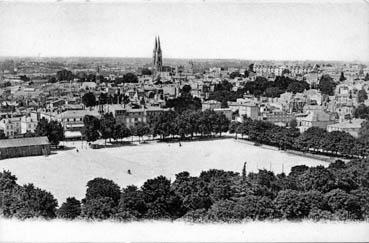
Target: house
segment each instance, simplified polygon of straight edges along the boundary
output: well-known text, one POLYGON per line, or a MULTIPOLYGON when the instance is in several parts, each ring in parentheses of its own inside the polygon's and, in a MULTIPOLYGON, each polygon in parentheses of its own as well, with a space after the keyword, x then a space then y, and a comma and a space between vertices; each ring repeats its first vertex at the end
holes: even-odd
POLYGON ((261 113, 260 119, 264 121, 267 121, 278 125, 285 124, 285 125, 289 124, 291 120, 295 119, 295 117, 293 113, 291 113, 277 109, 273 109, 273 110, 266 111, 261 113))
POLYGON ((47 137, 31 137, 27 138, 5 139, 0 140, 0 159, 19 157, 29 156, 46 155, 50 155, 50 144, 47 137))
POLYGON ((36 118, 29 116, 24 116, 22 117, 21 118, 21 134, 26 134, 24 133, 30 132, 34 133, 38 123, 36 118))
POLYGON ((5 135, 8 137, 12 138, 16 135, 17 135, 21 134, 21 117, 12 117, 10 118, 6 118, 1 120, 0 123, 0 130, 3 130, 5 135))
POLYGON ((134 109, 130 107, 117 104, 118 105, 106 105, 104 109, 108 112, 112 112, 113 116, 115 117, 117 125, 118 124, 123 124, 127 127, 130 127, 135 125, 139 122, 144 122, 144 123, 148 122, 148 119, 156 114, 164 112, 169 110, 170 109, 165 109, 158 107, 152 107, 150 106, 143 108, 134 109))
POLYGON ((97 110, 68 110, 63 112, 56 115, 55 114, 55 119, 62 124, 63 127, 65 131, 81 131, 84 126, 83 119, 86 115, 94 116, 100 118, 100 115, 97 110))
POLYGON ((353 120, 349 120, 334 124, 329 125, 327 126, 327 130, 328 132, 337 131, 341 131, 346 132, 350 134, 354 137, 357 138, 359 135, 359 131, 361 128, 361 124, 366 120, 364 119, 351 119, 353 120))
POLYGON ((221 102, 214 100, 208 100, 210 101, 206 101, 202 103, 202 111, 204 111, 208 109, 212 110, 221 108, 221 102))
POLYGON ((242 121, 242 117, 246 116, 247 117, 253 119, 253 120, 258 119, 260 110, 258 106, 253 102, 229 102, 228 106, 233 112, 237 112, 238 110, 238 116, 240 117, 240 121, 242 121))
POLYGON ((325 112, 325 111, 316 109, 318 110, 310 110, 305 114, 296 118, 300 132, 305 132, 308 128, 313 127, 317 127, 325 129, 327 129, 327 126, 335 123, 335 118, 330 114, 325 112))

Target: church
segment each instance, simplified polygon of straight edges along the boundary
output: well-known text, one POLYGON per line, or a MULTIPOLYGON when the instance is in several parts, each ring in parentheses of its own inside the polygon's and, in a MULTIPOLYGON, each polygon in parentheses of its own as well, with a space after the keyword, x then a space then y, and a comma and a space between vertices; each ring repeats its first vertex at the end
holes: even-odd
POLYGON ((172 72, 172 68, 169 66, 163 66, 163 58, 160 40, 160 39, 159 35, 158 37, 155 37, 155 43, 153 53, 153 65, 152 69, 153 77, 155 80, 169 80, 171 79, 170 74, 172 72))

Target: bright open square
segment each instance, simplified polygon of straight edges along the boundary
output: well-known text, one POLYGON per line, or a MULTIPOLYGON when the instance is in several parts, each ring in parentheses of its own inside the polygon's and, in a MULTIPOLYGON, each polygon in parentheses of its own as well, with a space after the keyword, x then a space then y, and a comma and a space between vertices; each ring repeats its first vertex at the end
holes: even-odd
POLYGON ((58 199, 59 205, 68 197, 73 196, 79 199, 84 198, 87 182, 96 177, 102 177, 113 180, 121 187, 133 184, 139 186, 148 179, 163 175, 174 181, 176 173, 187 171, 197 177, 203 170, 214 169, 220 169, 241 172, 244 162, 247 162, 247 171, 249 172, 264 168, 281 174, 283 168, 285 173, 289 172, 292 166, 304 164, 310 166, 327 165, 327 162, 315 159, 303 157, 276 150, 254 146, 239 140, 229 139, 222 140, 182 142, 181 148, 178 143, 155 143, 109 148, 95 149, 81 149, 81 142, 69 143, 79 148, 79 152, 74 149, 58 152, 47 157, 42 156, 8 159, 0 161, 0 169, 9 170, 18 177, 18 184, 32 183, 41 188, 51 192, 58 199), (128 175, 127 170, 131 170, 132 174, 128 175))

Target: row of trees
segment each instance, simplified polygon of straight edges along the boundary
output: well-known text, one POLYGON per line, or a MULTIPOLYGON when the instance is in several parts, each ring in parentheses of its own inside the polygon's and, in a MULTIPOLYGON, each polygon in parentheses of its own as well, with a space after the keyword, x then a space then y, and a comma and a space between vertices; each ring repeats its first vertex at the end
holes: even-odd
POLYGON ((214 169, 202 172, 199 176, 192 176, 187 172, 182 172, 178 174, 173 182, 162 176, 147 180, 140 188, 132 185, 121 189, 114 181, 102 178, 96 178, 88 182, 85 198, 80 201, 74 198, 69 198, 57 209, 57 203, 51 194, 30 185, 20 186, 16 184, 16 177, 5 171, 0 174, 0 213, 7 217, 29 218, 34 217, 75 219, 79 218, 99 220, 110 219, 120 220, 169 219, 173 220, 180 219, 195 221, 237 221, 246 220, 283 219, 296 220, 301 219, 360 220, 369 220, 369 161, 360 159, 345 163, 339 160, 331 164, 326 168, 322 166, 312 167, 301 165, 292 167, 288 175, 283 173, 275 175, 272 171, 260 170, 256 173, 246 173, 246 166, 244 166, 241 174, 233 172, 214 169))
POLYGON ((168 137, 180 136, 183 139, 190 135, 192 137, 196 135, 205 136, 219 134, 221 137, 222 133, 229 131, 228 130, 230 122, 224 114, 216 112, 212 110, 198 111, 187 110, 179 114, 173 111, 165 112, 149 118, 148 122, 151 129, 151 133, 154 137, 159 135, 161 139, 165 139, 168 137))
MULTIPOLYGON (((222 103, 222 107, 227 107, 227 101, 236 101, 237 98, 242 98, 244 93, 249 93, 257 97, 261 96, 272 97, 279 97, 282 93, 286 92, 299 93, 310 88, 310 85, 305 81, 298 81, 285 76, 277 76, 274 81, 269 81, 264 77, 259 76, 252 82, 247 82, 244 87, 233 90, 233 85, 226 80, 224 80, 218 84, 214 86, 214 91, 210 92, 209 97, 210 100, 216 100, 222 103)), ((322 89, 326 88, 325 82, 326 78, 322 78, 321 85, 322 89)))
POLYGON ((183 139, 188 136, 200 135, 205 136, 217 134, 221 135, 222 133, 227 131, 230 123, 224 114, 214 112, 210 110, 203 111, 194 111, 189 110, 179 113, 172 111, 163 112, 151 117, 148 117, 148 123, 138 122, 133 126, 127 127, 123 124, 117 124, 114 116, 110 113, 104 114, 101 119, 88 115, 83 118, 84 125, 83 136, 89 142, 95 141, 99 138, 108 139, 120 140, 132 136, 138 136, 140 140, 144 136, 152 135, 154 137, 158 136, 162 139, 169 137, 179 136, 183 139))
POLYGON ((324 129, 316 127, 312 127, 306 130, 304 133, 300 134, 299 130, 295 128, 296 124, 295 121, 291 121, 290 127, 280 127, 269 122, 247 119, 245 119, 243 123, 236 122, 232 122, 230 126, 230 132, 237 135, 246 136, 251 140, 260 143, 276 146, 282 149, 293 149, 308 152, 313 152, 326 153, 344 156, 359 156, 363 157, 369 155, 369 134, 367 137, 364 130, 368 130, 367 125, 368 121, 362 125, 362 135, 360 138, 356 139, 348 133, 340 131, 336 131, 328 132, 324 129))
POLYGON ((124 105, 129 103, 129 97, 119 92, 113 95, 112 94, 102 93, 97 97, 96 97, 94 93, 90 92, 86 92, 82 97, 82 103, 87 107, 92 107, 97 105, 112 104, 121 104, 123 101, 124 105))
POLYGON ((248 92, 256 96, 260 96, 262 95, 268 97, 279 97, 281 93, 287 92, 298 93, 310 88, 310 85, 305 81, 298 81, 285 76, 277 76, 274 81, 268 81, 265 77, 258 76, 254 82, 247 82, 244 88, 248 92))
MULTIPOLYGON (((105 79, 102 75, 97 75, 93 73, 80 72, 74 73, 71 71, 66 69, 62 69, 62 70, 57 71, 56 75, 49 78, 49 83, 54 83, 58 81, 71 81, 77 78, 79 82, 95 82, 98 80, 101 82, 105 82, 109 80, 105 79)), ((125 74, 121 77, 117 77, 114 81, 115 84, 128 83, 138 83, 138 78, 136 74, 130 72, 125 74)))
MULTIPOLYGON (((306 90, 310 89, 310 85, 305 81, 299 81, 283 75, 281 76, 277 76, 274 81, 268 81, 268 79, 260 76, 256 77, 255 81, 251 82, 247 82, 244 87, 240 88, 236 91, 231 88, 233 88, 232 84, 225 80, 219 84, 214 87, 214 91, 210 93, 209 99, 213 99, 224 103, 224 105, 226 101, 235 101, 237 98, 241 98, 245 92, 247 92, 257 97, 261 96, 272 97, 278 97, 285 92, 300 93, 306 90)), ((324 94, 329 95, 333 95, 336 84, 332 78, 328 75, 323 75, 320 79, 317 88, 324 94)), ((233 76, 237 76, 234 73, 233 76)))
POLYGON ((183 139, 196 136, 212 136, 218 134, 221 136, 224 132, 234 133, 236 137, 239 135, 257 143, 275 146, 281 149, 291 149, 305 152, 322 153, 326 153, 331 155, 349 157, 355 156, 364 157, 369 155, 369 122, 363 122, 359 138, 355 138, 347 132, 337 131, 328 132, 324 129, 316 127, 312 127, 301 134, 297 128, 296 120, 292 120, 289 127, 281 127, 268 122, 246 118, 242 123, 238 122, 230 122, 224 114, 209 110, 202 111, 196 110, 186 110, 180 113, 170 110, 147 118, 147 123, 137 122, 134 126, 127 128, 126 126, 117 124, 114 117, 111 113, 103 115, 101 119, 91 116, 86 116, 84 119, 85 128, 83 134, 86 140, 90 142, 98 139, 98 138, 119 140, 132 136, 138 136, 140 140, 141 137, 150 135, 154 137, 158 136, 163 140, 172 137, 179 137, 183 139))

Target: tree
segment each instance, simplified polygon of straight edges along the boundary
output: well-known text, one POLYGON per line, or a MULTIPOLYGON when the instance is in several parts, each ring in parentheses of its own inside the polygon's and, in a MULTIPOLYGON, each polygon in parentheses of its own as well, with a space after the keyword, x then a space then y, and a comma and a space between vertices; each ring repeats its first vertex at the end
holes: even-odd
POLYGON ((361 209, 359 201, 357 197, 344 191, 340 189, 335 189, 325 194, 325 200, 326 200, 329 207, 335 214, 339 219, 361 219, 362 217, 361 213, 361 209))
POLYGON ((101 105, 107 104, 108 102, 108 94, 106 93, 101 93, 98 99, 98 103, 101 105))
POLYGON ((170 108, 174 108, 174 109, 177 113, 181 113, 187 110, 200 110, 201 108, 201 101, 198 97, 194 97, 189 93, 184 92, 182 91, 180 96, 176 98, 172 99, 168 99, 166 102, 166 107, 170 108))
POLYGON ((56 83, 57 81, 55 77, 53 76, 48 79, 48 83, 56 83))
POLYGON ((239 208, 235 202, 230 200, 222 200, 215 202, 208 211, 207 214, 207 218, 211 220, 212 221, 236 222, 242 220, 243 216, 243 214, 242 210, 236 210, 239 209, 239 208))
POLYGON ((201 209, 208 209, 212 204, 210 196, 210 192, 208 187, 208 183, 201 179, 196 177, 190 177, 189 172, 183 172, 176 174, 176 178, 171 187, 172 191, 183 201, 183 206, 187 212, 191 211, 195 211, 201 209))
POLYGON ((127 73, 123 75, 123 79, 122 82, 125 83, 138 83, 138 79, 136 75, 133 73, 129 73, 131 72, 127 73))
POLYGON ((325 94, 330 96, 334 95, 334 90, 336 85, 333 80, 329 75, 326 74, 321 77, 318 85, 318 89, 323 93, 321 94, 325 94))
POLYGON ((59 81, 63 81, 64 80, 69 81, 73 80, 74 76, 72 72, 68 70, 64 69, 63 70, 57 71, 56 75, 56 79, 59 81))
POLYGON ((345 77, 343 72, 341 72, 339 80, 341 82, 346 80, 346 77, 345 77))
POLYGON ((249 72, 254 72, 254 64, 253 63, 249 65, 248 68, 249 72))
POLYGON ((6 139, 7 138, 3 130, 0 130, 0 139, 6 139))
POLYGON ((297 125, 297 121, 295 118, 293 119, 289 122, 289 127, 292 128, 296 128, 298 124, 297 125))
POLYGON ((274 201, 274 204, 280 216, 284 218, 291 219, 298 219, 305 218, 309 215, 311 210, 315 209, 319 209, 321 210, 325 209, 325 206, 323 194, 317 191, 309 191, 304 193, 293 190, 286 190, 280 191, 274 201))
POLYGON ((68 197, 64 203, 62 205, 57 211, 57 215, 59 218, 70 219, 74 219, 80 215, 81 213, 81 205, 80 201, 73 197, 68 197))
POLYGON ((186 84, 186 85, 183 86, 181 90, 181 93, 188 93, 186 94, 190 93, 192 88, 191 87, 191 86, 186 84))
POLYGON ((357 97, 358 103, 364 103, 366 99, 367 100, 368 99, 368 95, 366 91, 362 88, 362 89, 358 91, 358 93, 357 97))
POLYGON ((152 75, 152 71, 151 70, 147 68, 143 68, 141 72, 142 75, 147 75, 148 76, 152 75))
POLYGON ((104 220, 109 218, 113 216, 115 214, 116 210, 115 208, 113 199, 109 197, 97 197, 99 198, 95 198, 88 200, 86 200, 82 207, 82 217, 90 219, 104 220))
POLYGON ((128 137, 132 135, 131 130, 128 128, 123 124, 116 124, 114 127, 113 131, 112 138, 116 140, 121 139, 127 138, 128 137))
POLYGON ((62 125, 57 121, 51 120, 50 122, 44 118, 41 118, 36 127, 35 132, 37 136, 47 136, 49 141, 52 145, 57 146, 61 140, 62 141, 64 138, 64 129, 62 125))
POLYGON ((109 113, 105 113, 101 119, 100 120, 100 130, 102 138, 105 140, 105 144, 106 144, 106 140, 109 139, 113 138, 113 135, 116 122, 115 118, 111 112, 109 113))
POLYGON ((148 125, 146 123, 142 122, 139 122, 135 124, 135 129, 134 127, 135 134, 133 134, 139 137, 139 139, 146 135, 149 135, 150 133, 150 129, 148 125))
POLYGON ((354 111, 354 117, 357 118, 365 119, 369 120, 369 106, 363 105, 365 104, 360 104, 354 111))
POLYGON ((359 131, 359 134, 360 138, 368 138, 369 140, 369 119, 365 120, 365 121, 361 123, 361 127, 359 131))
POLYGON ((297 184, 299 189, 303 191, 316 190, 324 193, 329 191, 335 188, 335 183, 336 179, 333 173, 331 172, 327 169, 322 166, 318 166, 314 167, 311 167, 307 170, 301 175, 297 177, 297 184))
POLYGON ((49 140, 52 145, 56 146, 58 145, 60 141, 64 139, 64 129, 62 125, 57 121, 50 121, 49 126, 49 128, 47 136, 49 140))
POLYGON ((220 137, 222 134, 222 132, 227 132, 230 124, 230 122, 223 113, 217 113, 215 117, 215 120, 213 120, 213 127, 212 131, 215 133, 219 133, 220 137))
POLYGON ((82 132, 83 136, 86 140, 88 142, 93 142, 97 140, 100 136, 99 132, 98 132, 100 129, 100 120, 94 116, 86 115, 83 119, 84 126, 82 132))
POLYGON ((309 88, 309 85, 305 82, 300 82, 296 81, 291 83, 290 83, 287 88, 287 92, 291 92, 295 94, 297 93, 301 93, 305 90, 309 88))
POLYGON ((175 135, 175 127, 174 122, 176 117, 176 113, 172 111, 168 111, 166 112, 160 113, 156 115, 150 119, 150 123, 151 131, 154 137, 158 135, 162 138, 160 139, 165 139, 166 137, 171 135, 175 135))
POLYGON ((19 192, 18 196, 20 200, 19 201, 15 215, 16 217, 24 219, 25 218, 38 217, 42 217, 47 219, 56 218, 56 208, 58 205, 57 201, 50 192, 48 192, 36 187, 32 184, 28 184, 23 186, 19 192))
POLYGON ((249 218, 254 220, 257 219, 257 220, 270 219, 274 217, 275 212, 275 208, 271 199, 267 197, 261 196, 247 195, 245 196, 240 198, 236 201, 237 205, 234 209, 241 211, 242 216, 243 220, 245 218, 249 218))
POLYGON ((109 198, 111 199, 114 206, 118 205, 120 197, 120 187, 115 183, 111 180, 106 179, 102 178, 96 178, 92 180, 91 180, 87 183, 87 187, 86 194, 84 201, 86 202, 93 199, 104 198, 109 198))
POLYGON ((147 207, 146 217, 151 219, 168 218, 175 218, 179 217, 183 215, 181 201, 177 195, 170 189, 170 182, 166 177, 160 176, 153 179, 150 179, 145 182, 141 188, 144 195, 145 202, 147 207))
POLYGON ((120 199, 117 211, 115 218, 122 220, 130 219, 135 218, 141 218, 146 214, 147 210, 147 206, 144 199, 144 195, 142 191, 140 190, 135 186, 129 186, 124 189, 120 199))
POLYGON ((284 91, 277 87, 269 87, 267 88, 266 88, 265 92, 265 96, 274 98, 276 97, 280 97, 280 96, 283 92, 284 91))
POLYGON ((362 215, 364 219, 368 219, 369 217, 369 189, 361 187, 361 188, 350 192, 350 194, 355 196, 358 200, 358 202, 361 208, 362 215))
POLYGON ((283 69, 281 75, 281 76, 285 76, 285 74, 290 74, 291 73, 289 69, 283 69))
POLYGON ((235 71, 233 72, 229 75, 230 79, 233 79, 237 77, 241 77, 241 73, 240 75, 239 71, 235 71))
POLYGON ((97 103, 96 98, 94 94, 90 92, 87 93, 82 96, 82 103, 87 107, 91 107, 96 105, 97 103))
POLYGON ((324 129, 316 127, 312 127, 308 129, 302 134, 302 135, 297 138, 296 142, 296 146, 300 149, 304 151, 309 151, 307 150, 312 149, 317 150, 321 148, 321 142, 323 138, 327 136, 327 131, 324 129))

